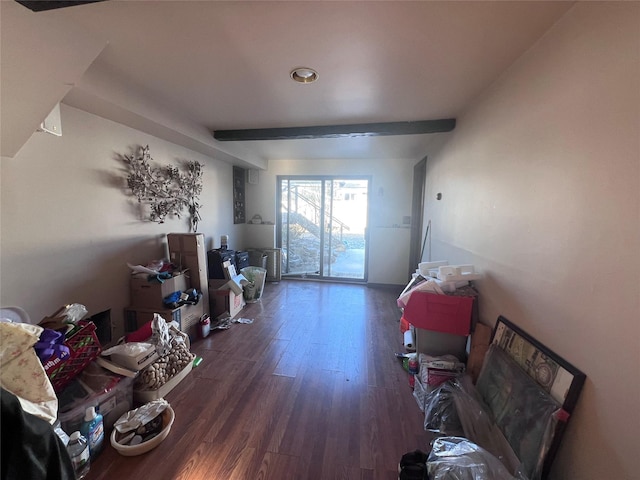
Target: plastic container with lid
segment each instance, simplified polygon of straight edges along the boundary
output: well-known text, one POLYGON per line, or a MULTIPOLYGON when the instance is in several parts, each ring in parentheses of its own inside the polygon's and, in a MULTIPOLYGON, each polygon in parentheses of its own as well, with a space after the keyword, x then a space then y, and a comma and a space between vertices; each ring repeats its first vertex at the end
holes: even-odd
POLYGON ((67 432, 72 432, 76 430, 80 430, 88 407, 93 406, 102 414, 105 433, 109 433, 115 421, 125 412, 133 408, 133 392, 134 378, 124 377, 108 372, 103 369, 97 368, 103 375, 87 375, 88 370, 93 370, 90 365, 80 376, 81 382, 76 379, 65 389, 59 397, 59 417, 63 429, 67 432))

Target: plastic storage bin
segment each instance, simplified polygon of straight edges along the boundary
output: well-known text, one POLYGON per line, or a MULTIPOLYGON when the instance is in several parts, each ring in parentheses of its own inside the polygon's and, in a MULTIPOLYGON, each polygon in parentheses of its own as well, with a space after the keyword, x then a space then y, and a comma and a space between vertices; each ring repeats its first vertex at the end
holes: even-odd
POLYGON ((251 266, 241 269, 241 272, 250 283, 249 285, 244 285, 243 294, 244 298, 247 303, 255 303, 261 298, 264 287, 267 271, 268 270, 258 267, 251 266))
POLYGON ((105 430, 111 430, 116 420, 125 412, 133 408, 133 390, 134 378, 120 376, 109 372, 94 364, 90 364, 86 370, 63 391, 59 395, 59 418, 63 430, 69 434, 80 429, 87 408, 93 406, 102 414, 105 430))
POLYGON ((92 322, 79 322, 79 327, 73 334, 65 339, 64 343, 69 349, 70 355, 67 359, 61 360, 56 353, 43 364, 45 371, 51 382, 57 394, 61 391, 94 359, 101 353, 101 346, 96 331, 96 325, 92 322))

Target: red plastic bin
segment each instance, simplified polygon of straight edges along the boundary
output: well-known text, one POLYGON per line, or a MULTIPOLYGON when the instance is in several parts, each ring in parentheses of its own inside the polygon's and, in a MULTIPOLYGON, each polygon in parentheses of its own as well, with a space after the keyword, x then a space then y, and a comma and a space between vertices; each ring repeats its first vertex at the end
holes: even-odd
POLYGON ((474 297, 441 295, 422 291, 413 292, 403 312, 403 317, 412 325, 418 328, 444 333, 465 336, 470 334, 472 308, 474 297))
POLYGON ((101 353, 101 346, 96 333, 96 325, 92 322, 80 322, 81 328, 65 340, 65 345, 69 348, 70 354, 67 359, 61 360, 57 353, 44 362, 44 369, 52 384, 55 391, 59 392, 73 380, 76 376, 80 374, 85 367, 101 353))

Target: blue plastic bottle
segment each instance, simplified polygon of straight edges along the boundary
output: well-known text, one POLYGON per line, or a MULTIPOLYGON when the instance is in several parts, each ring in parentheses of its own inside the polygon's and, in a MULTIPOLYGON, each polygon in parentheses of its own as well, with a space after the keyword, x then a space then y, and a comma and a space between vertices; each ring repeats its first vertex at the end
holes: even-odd
POLYGON ((88 441, 90 455, 92 460, 101 452, 104 442, 104 431, 103 416, 95 411, 95 407, 87 407, 85 414, 84 421, 81 426, 80 432, 88 441))

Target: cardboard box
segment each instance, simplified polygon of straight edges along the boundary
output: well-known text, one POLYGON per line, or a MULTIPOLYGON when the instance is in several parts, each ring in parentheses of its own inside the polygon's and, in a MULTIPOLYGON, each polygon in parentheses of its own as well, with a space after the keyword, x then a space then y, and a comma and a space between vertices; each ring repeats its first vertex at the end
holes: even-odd
POLYGON ((188 269, 190 273, 191 286, 201 292, 203 296, 201 301, 204 306, 204 313, 209 313, 208 283, 208 274, 207 259, 204 234, 200 233, 171 233, 167 235, 167 239, 170 261, 180 269, 188 269))
POLYGON ((115 353, 110 356, 111 361, 117 364, 125 367, 131 370, 137 371, 141 370, 159 358, 159 356, 155 348, 155 346, 150 344, 150 348, 135 355, 128 355, 115 353))
POLYGON ((147 322, 153 319, 156 312, 168 322, 175 321, 179 326, 180 330, 184 332, 192 338, 196 338, 199 321, 204 312, 204 302, 202 298, 197 305, 184 305, 175 309, 169 310, 149 309, 145 308, 131 307, 126 308, 124 312, 125 328, 125 332, 134 332, 147 322))
POLYGON ((484 359, 489 347, 492 333, 492 329, 484 324, 477 323, 471 337, 471 346, 469 356, 467 363, 467 371, 471 376, 474 384, 476 382, 484 361, 484 359))
POLYGON ((188 272, 181 272, 166 280, 162 283, 155 281, 148 281, 148 275, 144 274, 140 274, 132 275, 130 281, 131 305, 135 307, 153 309, 167 309, 163 302, 164 298, 177 291, 184 292, 190 288, 190 284, 188 276, 188 272))
POLYGON ((471 325, 471 315, 474 302, 474 297, 443 295, 421 291, 417 291, 412 293, 402 314, 408 322, 418 328, 432 331, 460 336, 469 336, 471 325))
POLYGON ((242 293, 237 294, 230 289, 226 288, 227 280, 213 279, 209 279, 209 289, 210 309, 213 317, 216 317, 227 311, 233 319, 242 309, 245 306, 245 302, 242 293))

